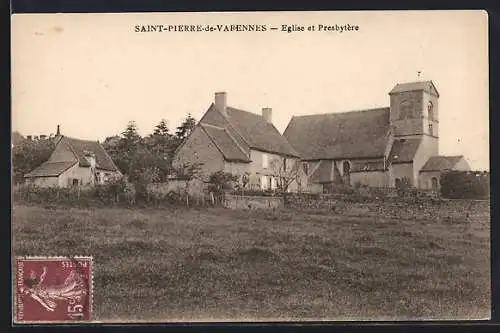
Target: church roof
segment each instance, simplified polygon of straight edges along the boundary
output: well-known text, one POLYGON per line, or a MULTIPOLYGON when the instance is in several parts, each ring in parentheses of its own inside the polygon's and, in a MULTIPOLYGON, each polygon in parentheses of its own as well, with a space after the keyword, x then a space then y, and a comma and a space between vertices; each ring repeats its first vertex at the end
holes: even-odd
POLYGON ((370 158, 383 157, 388 143, 389 123, 389 107, 358 111, 300 116, 293 116, 283 135, 304 160, 370 158))
POLYGON ((388 157, 388 162, 393 164, 400 163, 410 163, 412 162, 417 151, 420 145, 421 139, 417 138, 399 139, 395 138, 391 151, 388 157))
POLYGON ((418 82, 399 83, 388 93, 391 94, 409 91, 424 91, 439 97, 439 94, 435 86, 432 81, 416 81, 418 82))
POLYGON ((452 170, 459 161, 464 158, 461 154, 457 156, 434 156, 430 157, 428 161, 424 165, 420 171, 422 172, 431 171, 437 171, 452 170))

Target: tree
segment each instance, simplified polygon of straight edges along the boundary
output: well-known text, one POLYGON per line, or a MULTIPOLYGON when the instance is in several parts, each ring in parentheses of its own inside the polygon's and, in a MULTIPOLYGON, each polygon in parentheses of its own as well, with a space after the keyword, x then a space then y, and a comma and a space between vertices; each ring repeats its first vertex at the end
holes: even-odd
POLYGON ((138 133, 137 128, 135 121, 129 121, 126 128, 124 132, 121 133, 122 137, 121 143, 125 146, 130 147, 132 147, 139 143, 141 139, 141 137, 138 133))
POLYGON ((154 130, 153 135, 153 136, 170 137, 171 135, 168 128, 168 124, 166 120, 164 119, 162 119, 158 125, 157 124, 154 130))
POLYGON ((26 140, 16 145, 12 149, 12 173, 14 183, 21 183, 25 174, 33 170, 49 159, 50 156, 55 148, 55 141, 52 139, 43 139, 41 140, 26 140))
POLYGON ((182 143, 183 140, 189 136, 189 135, 194 129, 196 125, 196 121, 189 112, 186 118, 185 118, 181 124, 177 128, 176 134, 175 134, 179 144, 182 143))
POLYGON ((273 172, 278 178, 278 182, 277 186, 280 193, 282 194, 287 192, 290 186, 293 181, 297 180, 300 175, 299 173, 300 169, 300 164, 298 160, 294 160, 283 157, 284 158, 277 158, 272 161, 270 165, 273 172))

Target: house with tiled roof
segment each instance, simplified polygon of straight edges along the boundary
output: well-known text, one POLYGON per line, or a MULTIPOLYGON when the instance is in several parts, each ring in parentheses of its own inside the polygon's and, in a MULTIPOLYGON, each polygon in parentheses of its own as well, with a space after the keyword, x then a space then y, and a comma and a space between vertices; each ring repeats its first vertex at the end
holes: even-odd
POLYGON ((301 183, 305 190, 316 192, 328 191, 330 187, 338 185, 354 185, 358 183, 374 187, 395 187, 404 180, 419 188, 437 188, 439 184, 439 175, 446 170, 468 170, 469 167, 463 156, 439 156, 439 122, 438 104, 439 94, 432 80, 397 84, 389 93, 390 107, 379 108, 338 113, 293 116, 283 135, 300 156, 305 178, 301 183))
POLYGON ((81 140, 65 136, 60 134, 60 127, 58 126, 57 133, 53 140, 55 140, 55 148, 48 160, 24 176, 27 182, 43 187, 49 187, 54 186, 58 187, 81 186, 100 184, 123 176, 110 157, 98 141, 81 140))
MULTIPOLYGON (((201 174, 206 177, 215 172, 221 171, 242 177, 246 175, 248 179, 248 187, 255 189, 276 189, 285 172, 291 172, 301 156, 280 133, 272 123, 272 108, 262 108, 262 115, 232 107, 227 104, 227 92, 217 92, 214 100, 191 133, 175 153, 173 162, 174 166, 197 163, 201 163, 201 174)), ((289 189, 296 185, 291 184, 289 189)))

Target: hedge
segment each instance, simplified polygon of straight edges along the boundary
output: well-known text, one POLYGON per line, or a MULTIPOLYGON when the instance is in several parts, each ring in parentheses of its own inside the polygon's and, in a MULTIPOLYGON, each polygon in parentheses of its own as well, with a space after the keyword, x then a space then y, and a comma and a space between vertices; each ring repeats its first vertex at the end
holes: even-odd
POLYGON ((442 197, 452 199, 489 199, 490 193, 490 174, 487 172, 454 171, 453 171, 443 172, 440 179, 441 193, 442 197))

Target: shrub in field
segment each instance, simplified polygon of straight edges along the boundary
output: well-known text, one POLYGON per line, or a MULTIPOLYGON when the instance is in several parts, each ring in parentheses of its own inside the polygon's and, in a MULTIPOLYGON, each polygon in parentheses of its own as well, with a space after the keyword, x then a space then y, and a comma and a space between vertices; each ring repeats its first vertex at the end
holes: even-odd
POLYGON ((444 198, 459 199, 488 199, 490 194, 490 177, 489 173, 485 172, 450 171, 442 173, 440 180, 441 194, 444 198))
POLYGON ((219 202, 223 201, 225 191, 228 190, 235 191, 235 184, 238 180, 238 176, 233 174, 221 171, 210 174, 208 181, 208 192, 213 194, 215 201, 219 202))

